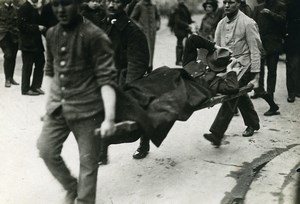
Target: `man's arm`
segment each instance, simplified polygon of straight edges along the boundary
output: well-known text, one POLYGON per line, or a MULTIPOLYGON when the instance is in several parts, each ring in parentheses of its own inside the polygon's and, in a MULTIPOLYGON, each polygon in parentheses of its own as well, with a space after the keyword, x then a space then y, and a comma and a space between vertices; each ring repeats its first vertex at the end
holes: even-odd
POLYGON ((116 129, 114 125, 115 123, 115 119, 116 99, 116 95, 115 91, 113 87, 109 85, 105 85, 101 87, 101 93, 103 101, 104 107, 104 113, 105 115, 104 120, 101 125, 101 136, 104 137, 112 136, 114 134, 115 130, 116 129))
POLYGON ((131 26, 127 29, 131 29, 128 33, 127 55, 128 64, 127 67, 126 83, 129 83, 135 80, 142 78, 147 71, 148 70, 150 54, 149 55, 149 50, 147 40, 145 35, 141 30, 136 27, 134 27, 129 24, 128 26, 131 26))
POLYGON ((247 23, 246 21, 245 26, 246 31, 245 29, 246 40, 249 48, 250 54, 251 66, 251 70, 249 70, 253 73, 260 72, 261 53, 259 48, 262 47, 262 43, 259 35, 258 28, 257 24, 251 18, 251 22, 247 23))
POLYGON ((252 22, 248 23, 250 24, 246 24, 246 37, 247 43, 249 47, 250 53, 251 65, 250 72, 252 72, 254 74, 254 78, 248 83, 250 83, 254 85, 254 88, 258 88, 259 75, 260 69, 261 57, 261 53, 259 48, 262 47, 262 43, 259 35, 258 28, 258 27, 254 20, 251 19, 252 22))

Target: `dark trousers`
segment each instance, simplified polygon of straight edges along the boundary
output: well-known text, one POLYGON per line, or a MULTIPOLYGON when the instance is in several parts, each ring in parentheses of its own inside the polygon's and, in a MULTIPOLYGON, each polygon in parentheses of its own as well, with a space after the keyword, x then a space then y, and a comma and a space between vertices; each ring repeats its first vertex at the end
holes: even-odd
POLYGON ((279 53, 275 52, 273 53, 267 54, 265 58, 266 59, 266 63, 268 71, 267 80, 267 92, 271 94, 275 92, 276 83, 277 75, 277 66, 279 59, 279 53))
POLYGON ((98 137, 94 136, 94 130, 100 127, 103 118, 100 114, 92 118, 82 119, 74 121, 66 120, 60 110, 55 116, 46 116, 44 122, 41 135, 38 140, 37 146, 39 150, 39 154, 54 177, 61 183, 65 190, 69 192, 77 191, 77 204, 94 204, 95 202, 97 181, 99 148, 98 137), (80 160, 80 168, 78 181, 77 185, 77 179, 72 176, 64 161, 61 156, 62 146, 71 131, 74 135, 78 145, 80 160))
POLYGON ((34 90, 41 87, 42 84, 44 71, 43 71, 45 63, 45 61, 44 52, 32 52, 22 51, 22 60, 23 64, 22 71, 22 79, 21 90, 23 94, 27 92, 31 89, 32 90, 34 90), (32 79, 32 83, 30 85, 30 80, 32 73, 33 65, 35 66, 32 79))
POLYGON ((176 35, 177 39, 176 52, 176 63, 182 63, 183 52, 184 48, 183 41, 185 37, 177 36, 176 35))
POLYGON ((296 94, 300 94, 300 71, 300 50, 296 51, 295 49, 295 51, 286 53, 286 83, 288 94, 291 96, 296 94))
MULTIPOLYGON (((254 128, 255 129, 259 129, 259 118, 255 110, 252 102, 248 95, 248 94, 238 97, 237 98, 224 103, 222 103, 221 107, 210 129, 210 132, 214 133, 215 135, 221 137, 222 139, 234 115, 234 107, 237 100, 238 100, 237 105, 237 107, 240 111, 244 121, 245 126, 250 126, 254 128)), ((245 86, 251 79, 251 73, 247 72, 243 77, 240 82, 240 87, 245 86)))
POLYGON ((4 54, 4 69, 5 79, 8 80, 13 79, 14 72, 15 68, 17 51, 18 51, 18 43, 13 41, 13 40, 10 34, 7 34, 0 42, 0 46, 4 54))

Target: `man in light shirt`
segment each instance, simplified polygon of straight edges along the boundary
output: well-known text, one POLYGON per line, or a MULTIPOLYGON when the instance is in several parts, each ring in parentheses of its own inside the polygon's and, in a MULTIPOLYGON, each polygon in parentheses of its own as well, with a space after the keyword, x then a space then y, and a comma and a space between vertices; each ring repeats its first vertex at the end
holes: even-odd
MULTIPOLYGON (((253 84, 255 88, 258 87, 259 74, 260 70, 260 51, 261 41, 259 35, 258 28, 254 20, 251 19, 239 10, 240 0, 223 0, 224 7, 224 11, 226 15, 218 24, 215 35, 215 41, 218 46, 229 48, 232 52, 232 55, 244 66, 251 63, 250 71, 246 73, 240 81, 240 86, 244 86, 249 83, 253 84)), ((215 120, 210 129, 210 133, 204 135, 205 139, 209 140, 214 146, 219 147, 230 122, 235 112, 228 105, 223 103, 217 115, 215 120)), ((248 95, 247 94, 229 102, 233 108, 237 99, 237 106, 241 113, 245 124, 247 127, 243 134, 244 137, 248 137, 253 135, 255 130, 260 128, 258 116, 248 95)))

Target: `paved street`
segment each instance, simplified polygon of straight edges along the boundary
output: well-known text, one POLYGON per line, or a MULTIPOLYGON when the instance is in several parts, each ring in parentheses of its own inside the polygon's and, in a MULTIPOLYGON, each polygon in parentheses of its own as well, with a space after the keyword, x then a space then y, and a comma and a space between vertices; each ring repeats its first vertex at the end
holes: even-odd
MULTIPOLYGON (((109 147, 109 165, 99 167, 99 173, 97 195, 97 204, 221 204, 238 203, 242 200, 247 204, 295 204, 295 193, 298 174, 296 170, 300 165, 300 98, 296 98, 295 104, 286 103, 287 93, 285 83, 285 63, 279 62, 275 100, 279 104, 281 115, 269 117, 262 116, 269 106, 261 99, 252 100, 261 120, 261 128, 253 137, 245 138, 240 135, 245 128, 241 115, 234 118, 227 132, 223 145, 218 149, 214 148, 202 136, 209 128, 218 110, 219 106, 195 112, 187 122, 177 122, 160 148, 152 145, 149 156, 142 160, 132 160, 132 154, 137 147, 139 143, 116 145, 109 147)), ((0 148, 0 204, 61 204, 64 196, 64 191, 58 183, 50 174, 42 160, 37 156, 36 143, 42 124, 40 118, 44 113, 46 96, 21 96, 20 85, 4 89, 3 56, 0 52, 0 148)), ((166 21, 164 18, 162 29, 158 32, 154 63, 154 67, 167 65, 174 68, 175 58, 175 46, 176 40, 165 25, 166 21)), ((63 149, 63 156, 74 175, 78 175, 78 169, 79 165, 77 147, 74 138, 71 134, 63 149)), ((15 77, 16 81, 21 82, 21 57, 19 53, 15 77)))

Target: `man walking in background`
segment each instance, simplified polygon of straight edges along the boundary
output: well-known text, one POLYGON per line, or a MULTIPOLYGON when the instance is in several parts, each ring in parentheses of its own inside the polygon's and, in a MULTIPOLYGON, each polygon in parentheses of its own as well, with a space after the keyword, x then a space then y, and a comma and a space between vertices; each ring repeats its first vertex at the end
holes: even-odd
POLYGON ((160 28, 160 15, 158 10, 155 4, 153 4, 151 0, 142 0, 136 4, 135 8, 134 8, 130 17, 138 24, 146 36, 148 44, 149 51, 150 57, 148 72, 151 72, 153 68, 153 62, 155 46, 156 37, 156 33, 160 28))
POLYGON ((18 39, 17 16, 17 11, 13 4, 12 0, 5 0, 3 5, 0 5, 0 46, 4 54, 4 64, 5 83, 5 87, 11 87, 11 85, 19 85, 14 79, 13 77, 15 68, 17 51, 18 51, 18 39))
POLYGON ((188 37, 188 34, 192 33, 191 30, 190 24, 194 23, 193 22, 190 11, 189 10, 185 4, 184 5, 185 0, 178 0, 178 4, 174 12, 174 25, 171 25, 171 30, 175 32, 174 33, 177 39, 176 52, 176 60, 175 64, 181 66, 182 64, 183 51, 184 49, 183 42, 186 37, 188 37))
POLYGON ((43 72, 45 61, 44 52, 44 48, 42 40, 42 33, 46 31, 46 27, 42 25, 42 21, 38 12, 37 7, 38 0, 27 0, 20 8, 18 14, 18 25, 20 32, 20 49, 22 52, 22 61, 23 65, 22 70, 22 78, 21 89, 22 95, 27 95, 32 96, 37 95, 44 94, 44 92, 41 88, 43 79, 43 72), (32 83, 30 83, 30 79, 32 74, 33 64, 35 67, 33 73, 32 79, 32 83))

